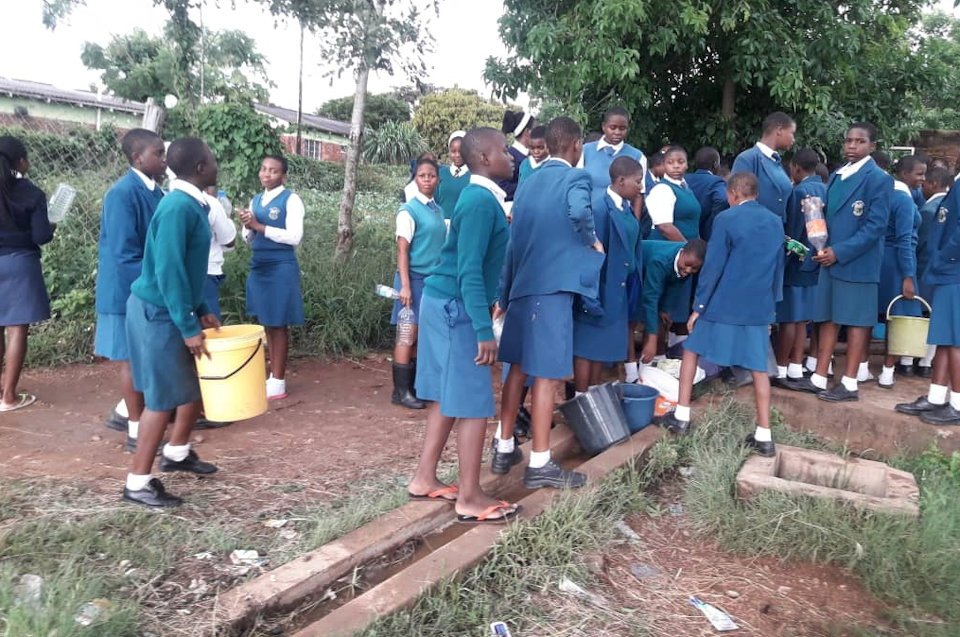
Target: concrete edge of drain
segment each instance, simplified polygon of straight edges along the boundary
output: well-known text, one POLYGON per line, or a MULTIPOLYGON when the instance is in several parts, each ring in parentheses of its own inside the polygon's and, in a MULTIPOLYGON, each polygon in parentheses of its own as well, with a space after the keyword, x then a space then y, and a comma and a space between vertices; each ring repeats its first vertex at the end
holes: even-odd
MULTIPOLYGON (((348 637, 364 629, 376 620, 413 604, 423 594, 435 587, 442 579, 462 572, 477 564, 490 550, 505 527, 501 526, 477 526, 327 615, 295 633, 292 637, 348 637)), ((577 470, 586 473, 592 483, 630 461, 647 453, 663 434, 662 430, 654 426, 650 426, 633 435, 627 442, 609 449, 580 465, 577 470)), ((520 501, 527 519, 543 512, 562 491, 541 488, 520 501)))
MULTIPOLYGON (((221 594, 217 599, 214 617, 219 630, 234 634, 246 628, 258 614, 295 607, 305 599, 323 592, 325 588, 357 566, 393 549, 411 539, 431 533, 450 522, 451 510, 445 503, 411 502, 391 511, 377 519, 335 540, 221 594)), ((578 448, 572 433, 565 425, 558 425, 551 437, 551 451, 559 460, 571 456, 578 448)), ((493 475, 485 467, 481 481, 485 489, 500 492, 519 485, 523 472, 514 471, 504 476, 493 475)), ((528 458, 531 442, 522 445, 528 458)))

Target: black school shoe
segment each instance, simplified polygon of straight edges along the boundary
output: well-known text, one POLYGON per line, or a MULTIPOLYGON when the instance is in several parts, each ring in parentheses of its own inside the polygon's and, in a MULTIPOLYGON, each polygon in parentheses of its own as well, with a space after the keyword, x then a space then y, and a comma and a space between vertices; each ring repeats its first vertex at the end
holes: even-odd
POLYGON ((212 421, 201 415, 191 429, 194 430, 202 430, 223 428, 232 424, 232 422, 226 422, 212 421))
POLYGON ((529 439, 531 436, 532 416, 529 411, 525 406, 521 405, 518 412, 515 424, 515 437, 529 439))
POLYGON ((822 400, 830 402, 854 402, 859 400, 858 391, 849 391, 840 383, 831 389, 817 393, 817 397, 822 400))
POLYGON ((920 414, 920 418, 923 422, 939 426, 953 426, 960 425, 960 410, 955 409, 949 403, 934 410, 925 412, 920 414))
POLYGON ((933 371, 931 366, 927 366, 917 365, 917 376, 926 379, 932 379, 933 371))
POLYGON ((181 461, 175 461, 163 456, 160 463, 160 470, 166 472, 180 471, 193 473, 201 475, 209 475, 217 472, 218 468, 214 465, 200 460, 195 451, 191 449, 187 457, 181 461))
POLYGON ((523 484, 526 489, 535 489, 549 487, 562 489, 569 488, 579 488, 585 486, 587 479, 584 474, 563 469, 551 459, 544 467, 535 469, 528 466, 525 471, 523 484))
POLYGON ((128 418, 121 416, 114 408, 104 422, 104 426, 112 430, 126 432, 128 429, 128 418))
POLYGON ((660 426, 679 436, 686 435, 692 433, 692 424, 688 421, 682 421, 676 418, 675 412, 672 411, 654 420, 655 424, 660 426))
POLYGON ((915 375, 915 369, 914 365, 903 365, 898 362, 895 366, 895 373, 899 374, 906 377, 911 377, 915 375))
POLYGON ((753 450, 754 452, 763 457, 774 457, 776 453, 775 445, 773 441, 757 441, 754 434, 752 433, 745 438, 745 445, 753 450))
POLYGON ((895 406, 895 411, 909 415, 918 416, 923 413, 936 410, 944 406, 930 403, 926 395, 920 397, 911 403, 900 403, 895 406))
POLYGON ((813 384, 812 380, 808 376, 803 378, 797 379, 790 379, 789 383, 786 384, 786 388, 795 391, 816 394, 826 391, 813 384))
POLYGON ((791 379, 787 377, 771 377, 770 380, 771 386, 786 389, 791 389, 792 381, 796 379, 791 379))
POLYGON ((520 463, 523 459, 523 453, 515 436, 514 441, 515 446, 513 451, 508 453, 498 451, 496 447, 496 439, 494 439, 494 445, 491 460, 491 472, 498 475, 503 475, 508 473, 513 466, 520 463))
POLYGON ((153 508, 158 508, 175 507, 180 505, 184 502, 181 498, 167 493, 161 481, 156 478, 152 478, 144 489, 138 490, 123 489, 123 500, 132 503, 153 508))

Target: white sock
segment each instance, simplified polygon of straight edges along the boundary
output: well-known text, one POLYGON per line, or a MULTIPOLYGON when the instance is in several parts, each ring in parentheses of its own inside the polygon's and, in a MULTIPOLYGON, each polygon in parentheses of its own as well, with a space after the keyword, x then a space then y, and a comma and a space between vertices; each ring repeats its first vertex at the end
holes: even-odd
POLYGON ((129 418, 129 413, 124 400, 122 398, 118 403, 115 409, 118 415, 124 418, 129 418))
POLYGON ((128 473, 126 481, 126 489, 133 491, 139 491, 145 489, 152 478, 152 474, 142 475, 128 473))
POLYGON ((892 385, 894 382, 894 377, 895 367, 891 366, 891 367, 884 365, 878 380, 879 383, 883 385, 892 385))
POLYGON ((858 390, 858 382, 856 378, 851 378, 844 375, 841 379, 841 383, 845 389, 852 392, 858 390))
POLYGON ((865 361, 860 363, 857 375, 856 380, 861 382, 865 382, 871 378, 868 362, 865 361))
POLYGON ((138 437, 139 421, 128 420, 128 436, 135 439, 138 437))
POLYGON ((810 378, 812 384, 816 387, 823 390, 827 389, 827 378, 818 374, 815 371, 810 378))
POLYGON ((168 443, 164 445, 162 454, 166 458, 173 461, 178 462, 185 460, 188 456, 191 448, 190 443, 177 446, 168 443))
POLYGON ((833 375, 834 372, 833 359, 832 357, 828 367, 828 375, 833 375))
POLYGON ((686 422, 690 422, 691 412, 691 408, 688 406, 678 405, 675 410, 674 415, 679 421, 686 422))
POLYGON ((933 359, 936 353, 937 347, 934 345, 929 345, 927 351, 926 355, 919 361, 919 366, 924 367, 931 367, 933 359))
POLYGON ((948 387, 943 385, 939 385, 931 383, 928 393, 928 402, 935 405, 942 405, 946 404, 947 400, 948 387))
POLYGON ((771 431, 769 427, 762 427, 758 425, 755 430, 754 439, 758 442, 772 442, 772 436, 771 431))
POLYGON ((502 428, 502 421, 498 421, 498 423, 497 427, 495 431, 495 439, 499 439, 501 438, 502 428))
POLYGON ((624 362, 625 378, 625 383, 631 383, 636 382, 639 378, 639 366, 637 362, 624 362))
POLYGON ((789 363, 787 373, 787 377, 791 379, 799 379, 803 377, 803 365, 798 363, 789 363))
POLYGON ((904 356, 900 358, 900 363, 902 366, 909 367, 913 365, 914 361, 913 357, 908 357, 904 356))
POLYGON ((805 362, 805 366, 808 371, 812 372, 816 371, 817 362, 817 358, 812 356, 807 356, 805 362))
POLYGON ((528 466, 533 469, 541 468, 547 465, 551 459, 551 453, 548 449, 547 451, 541 452, 531 451, 528 466))
POLYGON ((515 442, 513 436, 508 440, 504 440, 498 437, 496 440, 497 442, 497 451, 500 453, 513 453, 515 446, 515 442))
POLYGON ((788 373, 788 366, 783 366, 777 365, 777 378, 782 379, 786 378, 788 373))
POLYGON ((266 382, 267 396, 278 395, 285 393, 285 379, 276 379, 271 375, 266 382))
POLYGON ((960 410, 960 392, 956 392, 950 391, 950 405, 953 409, 960 410))

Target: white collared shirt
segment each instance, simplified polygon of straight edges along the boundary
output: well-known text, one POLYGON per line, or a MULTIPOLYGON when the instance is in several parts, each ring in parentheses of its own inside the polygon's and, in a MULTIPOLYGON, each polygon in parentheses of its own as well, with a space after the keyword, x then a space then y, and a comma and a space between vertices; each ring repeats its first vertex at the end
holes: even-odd
POLYGON ((508 212, 508 206, 506 206, 506 194, 495 182, 484 176, 474 174, 470 174, 470 183, 483 187, 494 195, 504 211, 506 215, 508 212))
POLYGON ((549 155, 541 161, 537 161, 532 155, 528 157, 530 167, 535 170, 548 161, 553 158, 549 155))
POLYGON ((151 192, 155 189, 156 185, 156 181, 148 176, 144 173, 137 169, 131 166, 131 170, 141 179, 144 184, 151 192))
POLYGON ((451 164, 449 167, 450 174, 456 178, 462 175, 469 173, 469 167, 465 164, 458 168, 454 165, 451 164))
POLYGON ((194 185, 186 181, 179 179, 174 179, 171 183, 171 192, 174 190, 179 190, 189 195, 205 207, 207 206, 207 201, 204 194, 194 185))
POLYGON ((673 267, 675 275, 679 278, 683 278, 683 277, 679 269, 679 259, 682 252, 682 247, 680 251, 679 249, 675 255, 673 267))
MULTIPOLYGON (((651 221, 654 226, 670 223, 674 222, 674 211, 677 199, 673 189, 668 186, 661 188, 655 186, 651 190, 645 202, 651 221)), ((686 185, 684 180, 676 180, 665 174, 660 183, 669 182, 681 187, 686 185)))
MULTIPOLYGON (((395 237, 406 239, 411 244, 416 231, 416 223, 409 211, 402 207, 397 213, 395 237)), ((427 206, 435 200, 418 191, 414 198, 421 203, 427 206)), ((449 222, 446 227, 449 229, 449 222)))
POLYGON ((571 163, 566 160, 560 157, 550 157, 549 159, 544 161, 543 163, 546 163, 548 161, 557 161, 562 163, 568 167, 573 167, 571 163))
MULTIPOLYGON (((305 212, 305 208, 301 198, 296 193, 291 193, 286 204, 286 219, 284 228, 267 226, 264 231, 264 236, 275 242, 293 246, 297 246, 302 241, 305 212)), ((284 184, 264 192, 261 198, 261 205, 265 206, 286 190, 284 184)), ((250 244, 255 233, 245 227, 242 234, 245 241, 250 244)), ((251 200, 250 208, 253 205, 251 200)))
POLYGON ((928 204, 935 199, 939 197, 944 196, 947 194, 947 190, 943 190, 936 193, 927 199, 926 199, 925 203, 928 204))
POLYGON ((609 186, 606 190, 607 195, 609 196, 619 210, 623 211, 624 207, 623 202, 623 198, 610 187, 609 186))
POLYGON ((609 147, 613 149, 615 155, 619 153, 623 149, 624 145, 624 140, 615 145, 608 142, 605 137, 601 137, 597 142, 597 151, 601 150, 604 148, 609 147))
POLYGON ((773 155, 774 155, 776 151, 765 144, 759 141, 755 145, 761 152, 764 155, 768 158, 773 159, 773 155))
POLYGON ((203 193, 207 204, 210 208, 208 216, 211 232, 211 243, 208 261, 207 275, 219 276, 223 274, 224 253, 233 249, 227 245, 235 241, 237 232, 233 223, 229 218, 222 204, 217 197, 203 193))
POLYGON ((900 180, 894 180, 894 189, 905 193, 912 196, 912 193, 908 185, 900 180))
POLYGON ((837 170, 836 174, 844 181, 855 174, 869 162, 873 159, 868 154, 867 156, 855 163, 849 163, 837 170))
POLYGON ((523 144, 516 139, 511 146, 525 156, 529 156, 529 149, 523 144))

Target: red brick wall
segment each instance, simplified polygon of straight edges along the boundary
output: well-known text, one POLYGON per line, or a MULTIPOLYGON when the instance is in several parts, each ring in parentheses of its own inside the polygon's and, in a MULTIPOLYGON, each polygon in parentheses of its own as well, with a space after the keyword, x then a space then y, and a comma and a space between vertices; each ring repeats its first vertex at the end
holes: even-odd
POLYGON ((912 142, 918 152, 922 152, 935 159, 945 159, 951 167, 957 167, 957 163, 960 158, 960 131, 921 130, 912 142))

